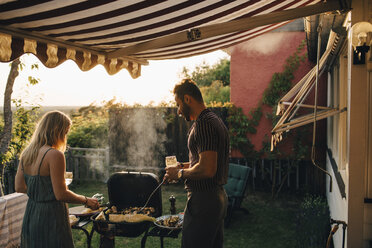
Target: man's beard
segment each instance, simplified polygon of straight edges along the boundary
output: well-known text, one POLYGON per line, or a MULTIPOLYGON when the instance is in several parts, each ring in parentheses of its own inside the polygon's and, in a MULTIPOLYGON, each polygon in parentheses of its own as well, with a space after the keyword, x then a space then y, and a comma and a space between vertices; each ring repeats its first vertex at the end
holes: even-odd
POLYGON ((187 105, 184 101, 183 104, 182 113, 184 117, 187 121, 188 121, 192 120, 190 119, 190 115, 191 109, 189 105, 187 105))

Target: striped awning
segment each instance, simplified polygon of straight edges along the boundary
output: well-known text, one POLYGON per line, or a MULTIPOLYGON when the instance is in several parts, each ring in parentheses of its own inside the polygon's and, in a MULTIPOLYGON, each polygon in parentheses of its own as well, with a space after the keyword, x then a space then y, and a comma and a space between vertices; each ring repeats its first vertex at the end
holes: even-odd
POLYGON ((10 62, 25 53, 34 53, 46 67, 55 67, 69 59, 74 60, 81 69, 86 71, 101 63, 111 75, 123 68, 127 69, 133 78, 140 76, 141 65, 147 65, 149 60, 172 59, 187 57, 219 50, 247 40, 279 27, 291 20, 325 12, 345 9, 344 0, 253 0, 219 1, 215 0, 203 1, 159 0, 145 1, 141 0, 97 1, 69 0, 39 1, 22 1, 2 0, 0 4, 0 62, 10 62))

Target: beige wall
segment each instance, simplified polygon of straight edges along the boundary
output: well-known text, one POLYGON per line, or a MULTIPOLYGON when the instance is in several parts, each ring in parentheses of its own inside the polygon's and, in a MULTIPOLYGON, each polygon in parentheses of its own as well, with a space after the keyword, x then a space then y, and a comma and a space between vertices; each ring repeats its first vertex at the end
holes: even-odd
MULTIPOLYGON (((368 89, 372 88, 368 74, 366 65, 353 65, 352 57, 351 34, 350 27, 358 22, 365 21, 371 22, 372 12, 372 2, 367 0, 357 0, 352 2, 352 10, 349 21, 347 24, 348 31, 347 52, 341 56, 347 55, 347 67, 346 80, 348 88, 347 91, 347 132, 346 139, 340 139, 340 135, 335 139, 333 134, 327 133, 328 139, 333 139, 332 141, 342 145, 345 141, 347 145, 344 153, 340 149, 334 153, 336 157, 335 160, 340 164, 339 168, 344 180, 346 189, 346 199, 341 198, 339 190, 337 186, 329 160, 327 160, 327 169, 333 176, 334 187, 333 192, 327 192, 327 197, 330 208, 331 218, 346 221, 348 225, 347 227, 346 246, 350 248, 359 247, 369 247, 369 243, 372 238, 372 204, 364 204, 364 198, 369 196, 372 175, 369 177, 372 167, 372 158, 369 147, 372 147, 372 127, 372 91, 368 89), (346 157, 340 158, 346 152, 346 157)), ((339 229, 333 239, 336 248, 341 247, 342 243, 342 229, 339 229)), ((335 147, 332 142, 328 142, 328 146, 335 147)))
MULTIPOLYGON (((332 192, 329 192, 329 177, 327 177, 327 201, 330 209, 331 217, 332 219, 337 220, 346 221, 347 219, 347 208, 348 210, 347 201, 347 197, 346 199, 342 199, 340 191, 337 185, 336 180, 329 160, 327 157, 327 170, 331 173, 333 180, 333 188, 332 192)), ((341 225, 339 229, 333 237, 334 247, 342 247, 342 239, 343 234, 341 225)))
MULTIPOLYGON (((349 57, 350 69, 348 118, 349 120, 349 153, 348 172, 349 176, 348 187, 348 217, 347 221, 348 225, 347 247, 363 247, 365 244, 364 239, 369 237, 364 237, 364 212, 365 182, 365 168, 367 164, 368 126, 368 97, 370 97, 368 93, 368 86, 366 65, 353 65, 351 53, 352 48, 349 43, 349 57)), ((360 21, 368 21, 369 0, 352 1, 351 26, 360 21)))
MULTIPOLYGON (((365 170, 365 197, 372 199, 372 67, 368 74, 367 79, 369 96, 368 97, 369 101, 368 108, 368 122, 367 126, 368 130, 367 157, 367 164, 365 170)), ((366 203, 364 206, 364 223, 363 227, 364 243, 364 247, 370 247, 369 244, 372 240, 372 204, 366 203)), ((372 60, 371 62, 369 65, 372 65, 372 60)), ((368 67, 368 63, 367 66, 368 67)))
MULTIPOLYGON (((344 112, 327 119, 327 147, 331 150, 339 171, 345 184, 348 181, 346 147, 347 142, 346 135, 348 129, 346 121, 348 113, 344 112)), ((339 57, 334 66, 332 71, 329 73, 328 88, 328 106, 339 106, 340 109, 348 105, 347 94, 348 83, 347 76, 348 61, 346 57, 348 52, 346 45, 341 51, 339 57)), ((327 169, 331 174, 333 181, 333 189, 331 193, 329 190, 329 179, 327 176, 327 201, 329 206, 331 218, 335 220, 343 221, 347 222, 348 200, 347 202, 348 197, 346 194, 346 198, 342 198, 328 155, 327 158, 327 169)), ((333 238, 335 248, 336 247, 342 247, 343 232, 340 225, 339 231, 337 231, 333 238)))

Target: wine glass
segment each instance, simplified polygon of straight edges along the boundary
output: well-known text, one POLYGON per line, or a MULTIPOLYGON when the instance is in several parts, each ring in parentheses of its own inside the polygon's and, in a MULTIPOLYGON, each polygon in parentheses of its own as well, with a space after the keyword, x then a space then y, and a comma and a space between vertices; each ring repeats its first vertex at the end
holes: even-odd
POLYGON ((68 187, 69 183, 70 185, 73 179, 73 172, 67 172, 66 170, 65 175, 65 183, 68 187))
POLYGON ((165 159, 166 167, 173 166, 177 166, 177 160, 176 156, 166 156, 165 159))
MULTIPOLYGON (((165 159, 166 167, 175 166, 177 166, 177 160, 176 156, 166 156, 165 159)), ((169 183, 175 183, 178 181, 176 180, 171 180, 173 181, 169 181, 169 183)))

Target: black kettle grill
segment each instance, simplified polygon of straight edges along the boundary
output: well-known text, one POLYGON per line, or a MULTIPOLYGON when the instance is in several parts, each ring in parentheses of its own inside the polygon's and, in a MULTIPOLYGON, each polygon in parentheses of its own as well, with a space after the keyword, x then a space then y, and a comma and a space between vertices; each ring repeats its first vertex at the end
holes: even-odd
MULTIPOLYGON (((116 206, 117 210, 121 211, 127 208, 134 207, 140 207, 144 206, 148 198, 153 191, 160 183, 157 176, 153 173, 139 172, 117 172, 110 176, 107 182, 109 201, 109 207, 116 206)), ((123 222, 119 223, 111 222, 107 220, 95 220, 96 216, 92 216, 93 225, 96 231, 101 234, 104 234, 111 231, 115 236, 132 237, 136 237, 147 231, 151 224, 150 222, 130 223, 123 222)), ((153 195, 149 201, 147 207, 153 207, 156 211, 150 216, 154 217, 158 217, 162 215, 162 205, 161 188, 159 188, 153 195)))

